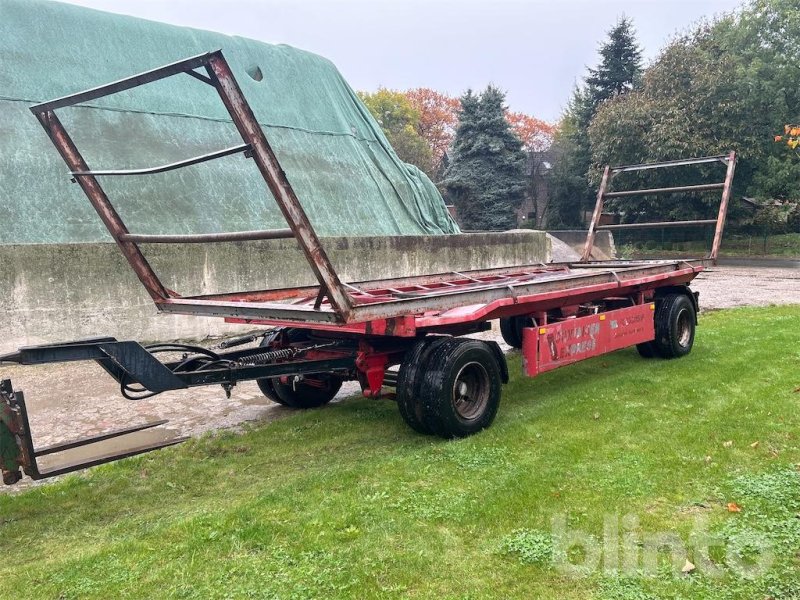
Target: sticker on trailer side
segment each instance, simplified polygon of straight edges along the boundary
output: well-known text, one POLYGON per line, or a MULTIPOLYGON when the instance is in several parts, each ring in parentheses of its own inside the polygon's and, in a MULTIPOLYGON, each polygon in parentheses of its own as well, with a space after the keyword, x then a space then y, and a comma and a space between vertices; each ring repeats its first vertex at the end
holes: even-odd
POLYGON ((539 327, 527 328, 523 329, 523 357, 525 373, 531 376, 588 358, 645 342, 653 340, 655 336, 653 314, 654 304, 648 303, 619 309, 595 315, 570 319, 539 327))

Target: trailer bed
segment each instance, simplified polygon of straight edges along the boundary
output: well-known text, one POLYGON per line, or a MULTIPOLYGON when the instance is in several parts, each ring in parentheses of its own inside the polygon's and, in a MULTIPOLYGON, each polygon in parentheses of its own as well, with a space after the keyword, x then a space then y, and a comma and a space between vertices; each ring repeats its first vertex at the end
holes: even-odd
POLYGON ((318 328, 365 333, 412 336, 419 330, 529 313, 536 304, 536 310, 547 310, 613 295, 624 296, 661 286, 687 284, 706 267, 708 260, 678 260, 616 261, 542 264, 473 271, 446 273, 415 277, 344 284, 353 302, 349 320, 343 320, 327 300, 318 303, 320 287, 296 288, 156 300, 158 310, 167 313, 223 317, 228 321, 264 325, 305 324, 318 328))

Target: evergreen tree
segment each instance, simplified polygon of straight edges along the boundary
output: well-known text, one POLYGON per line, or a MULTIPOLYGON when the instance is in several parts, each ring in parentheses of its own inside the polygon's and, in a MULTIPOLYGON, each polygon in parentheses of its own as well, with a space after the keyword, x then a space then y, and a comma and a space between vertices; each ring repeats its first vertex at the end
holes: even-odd
POLYGON ((582 211, 591 205, 596 195, 591 187, 587 178, 587 173, 591 165, 591 153, 585 134, 587 123, 591 122, 591 99, 587 91, 577 88, 574 92, 569 104, 562 118, 555 136, 552 151, 554 159, 549 192, 551 196, 546 219, 549 228, 566 228, 580 226, 582 219, 582 211))
POLYGON ((592 154, 587 133, 595 114, 602 103, 632 90, 638 85, 641 72, 641 52, 635 39, 635 33, 630 20, 623 18, 609 31, 607 40, 600 49, 601 63, 595 68, 590 68, 584 86, 576 88, 562 119, 555 137, 553 151, 556 157, 551 180, 551 197, 547 219, 548 227, 573 227, 582 225, 582 213, 593 208, 595 197, 595 191, 590 183, 589 174, 592 167, 592 154))
POLYGON ((516 226, 516 211, 523 201, 526 188, 525 167, 526 158, 519 138, 512 131, 505 117, 504 93, 490 85, 480 96, 469 90, 461 99, 461 107, 458 126, 453 146, 452 161, 446 170, 443 184, 449 199, 455 204, 461 223, 465 229, 508 229, 516 226))
POLYGON ((642 70, 641 50, 636 42, 634 29, 630 20, 622 17, 608 34, 608 40, 600 49, 601 63, 594 69, 589 69, 590 76, 586 78, 586 82, 593 111, 604 101, 631 90, 636 86, 642 70))

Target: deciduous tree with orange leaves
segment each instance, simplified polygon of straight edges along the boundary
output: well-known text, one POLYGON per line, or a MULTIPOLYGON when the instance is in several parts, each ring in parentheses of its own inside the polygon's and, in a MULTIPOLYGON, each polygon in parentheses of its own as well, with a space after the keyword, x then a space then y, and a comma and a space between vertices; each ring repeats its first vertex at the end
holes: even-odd
MULTIPOLYGON (((458 99, 428 88, 415 88, 404 93, 420 116, 417 127, 419 133, 428 143, 431 148, 435 161, 439 162, 452 143, 459 120, 460 103, 458 99)), ((555 127, 551 124, 521 112, 506 111, 506 118, 515 134, 520 138, 526 151, 544 151, 550 146, 555 127)))
POLYGON ((552 143, 555 127, 551 124, 526 114, 518 112, 513 112, 507 111, 506 118, 515 134, 519 137, 523 144, 523 149, 530 152, 540 152, 548 149, 552 143))
POLYGON ((800 151, 797 150, 800 145, 800 126, 787 124, 784 127, 784 135, 776 135, 774 139, 775 142, 785 142, 788 147, 795 151, 800 156, 800 151))
POLYGON ((419 134, 418 127, 420 120, 420 113, 411 103, 404 93, 380 87, 375 93, 359 92, 359 96, 381 127, 390 143, 401 160, 416 166, 428 175, 432 177, 434 173, 435 162, 427 141, 419 134))
POLYGON ((415 88, 405 92, 406 96, 419 115, 417 130, 420 136, 426 140, 431 149, 434 160, 437 164, 442 158, 452 142, 458 124, 459 100, 428 88, 415 88))
MULTIPOLYGON (((422 87, 404 91, 381 89, 374 93, 358 92, 361 98, 383 129, 399 156, 404 160, 416 165, 431 176, 435 176, 440 167, 442 159, 451 147, 458 127, 461 108, 460 100, 432 89, 422 87)), ((554 126, 527 114, 505 110, 505 117, 515 135, 521 140, 524 151, 537 152, 546 150, 552 142, 554 126)))

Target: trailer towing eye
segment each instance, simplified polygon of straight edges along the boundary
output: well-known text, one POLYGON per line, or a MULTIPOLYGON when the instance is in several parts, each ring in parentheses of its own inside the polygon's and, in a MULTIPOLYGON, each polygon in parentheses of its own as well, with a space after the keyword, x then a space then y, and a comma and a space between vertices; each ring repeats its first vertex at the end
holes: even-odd
POLYGON ((123 451, 99 454, 87 460, 62 463, 44 470, 40 468, 37 461, 39 457, 58 453, 130 434, 165 424, 167 420, 162 420, 116 430, 79 440, 76 440, 34 449, 23 392, 19 390, 14 390, 10 379, 0 381, 0 465, 4 485, 13 485, 21 480, 23 472, 35 481, 76 471, 180 443, 189 438, 184 437, 153 443, 129 447, 123 451))

